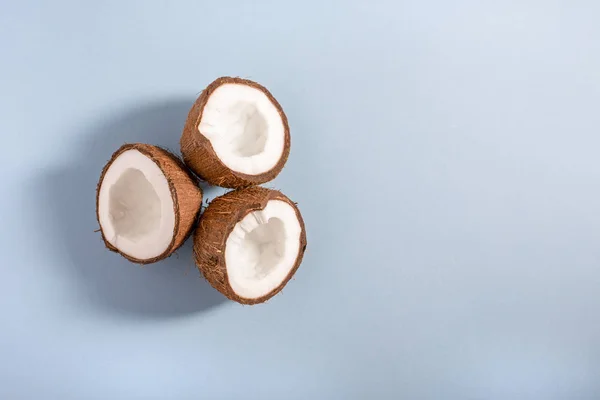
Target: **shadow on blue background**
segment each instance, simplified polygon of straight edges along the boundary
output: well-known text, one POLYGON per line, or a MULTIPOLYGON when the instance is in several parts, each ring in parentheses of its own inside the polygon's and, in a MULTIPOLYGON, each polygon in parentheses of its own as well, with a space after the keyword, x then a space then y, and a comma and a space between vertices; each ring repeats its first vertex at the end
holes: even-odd
MULTIPOLYGON (((81 132, 82 140, 80 149, 59 169, 43 172, 36 185, 39 194, 35 197, 40 213, 53 213, 52 225, 42 225, 46 236, 54 245, 61 262, 52 264, 61 265, 64 271, 57 271, 73 282, 80 295, 94 307, 102 307, 106 312, 141 316, 145 318, 165 318, 208 310, 226 301, 224 297, 210 286, 199 274, 193 263, 191 240, 179 249, 176 254, 161 262, 142 267, 131 263, 120 256, 105 249, 99 232, 95 214, 95 192, 101 169, 114 151, 124 143, 141 142, 163 146, 178 154, 180 133, 193 99, 150 104, 139 107, 117 117, 109 117, 90 130, 81 132)), ((203 187, 205 199, 219 189, 203 187)))

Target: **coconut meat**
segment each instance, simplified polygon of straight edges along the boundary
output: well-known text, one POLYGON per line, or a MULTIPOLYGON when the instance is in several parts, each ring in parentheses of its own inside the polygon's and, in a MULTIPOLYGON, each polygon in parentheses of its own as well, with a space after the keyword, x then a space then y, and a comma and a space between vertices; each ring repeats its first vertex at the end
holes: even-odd
POLYGON ((263 91, 247 85, 234 83, 228 83, 220 86, 211 94, 204 107, 198 129, 210 142, 219 159, 229 168, 234 171, 249 175, 258 175, 268 171, 275 167, 283 154, 285 142, 285 128, 277 107, 271 101, 263 91))
POLYGON ((279 200, 270 200, 264 209, 251 212, 236 224, 226 241, 225 260, 229 284, 238 296, 246 298, 256 298, 266 295, 279 286, 288 275, 296 263, 300 250, 300 241, 302 229, 295 210, 289 203, 279 200))
POLYGON ((168 248, 172 240, 174 232, 175 220, 173 201, 168 181, 164 174, 155 162, 137 150, 132 149, 124 152, 117 157, 108 168, 101 183, 98 201, 98 214, 100 224, 105 240, 121 252, 135 259, 146 260, 162 255, 168 248))

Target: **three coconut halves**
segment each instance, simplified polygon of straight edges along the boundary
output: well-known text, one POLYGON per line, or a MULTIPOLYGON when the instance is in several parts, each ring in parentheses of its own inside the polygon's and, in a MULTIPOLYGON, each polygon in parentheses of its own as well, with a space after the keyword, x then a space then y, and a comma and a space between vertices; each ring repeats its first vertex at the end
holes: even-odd
POLYGON ((181 148, 184 162, 166 150, 146 144, 127 144, 117 150, 103 169, 97 191, 97 216, 103 240, 108 249, 117 252, 132 262, 146 264, 162 260, 175 252, 194 231, 194 255, 197 266, 209 283, 228 298, 243 304, 255 304, 263 302, 280 292, 299 267, 306 247, 306 233, 301 214, 296 205, 280 192, 254 186, 274 179, 283 168, 290 152, 290 136, 288 122, 283 109, 267 89, 255 82, 239 78, 224 77, 216 80, 203 91, 190 111, 181 138, 181 148), (202 202, 202 192, 195 177, 186 167, 210 184, 237 189, 213 200, 197 222, 202 202))

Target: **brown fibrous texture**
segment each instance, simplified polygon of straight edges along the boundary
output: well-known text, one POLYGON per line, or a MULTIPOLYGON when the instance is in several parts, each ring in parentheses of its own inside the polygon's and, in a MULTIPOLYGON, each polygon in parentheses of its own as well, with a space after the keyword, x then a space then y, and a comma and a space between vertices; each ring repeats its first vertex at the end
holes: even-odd
POLYGON ((287 118, 281 106, 268 90, 261 85, 253 81, 236 77, 221 77, 212 82, 200 95, 189 112, 180 141, 182 155, 186 164, 201 178, 214 185, 231 188, 241 188, 261 184, 272 180, 281 172, 287 160, 290 150, 290 132, 287 118), (284 143, 284 148, 280 158, 276 165, 270 170, 257 175, 249 175, 234 171, 229 168, 219 159, 210 142, 199 130, 199 126, 206 103, 217 88, 225 84, 233 84, 246 85, 262 91, 274 105, 278 111, 283 123, 285 136, 284 143))
POLYGON ((203 275, 212 286, 230 299, 243 304, 256 304, 264 302, 279 293, 296 272, 301 263, 306 247, 306 234, 304 222, 297 205, 280 192, 260 187, 251 187, 230 192, 213 200, 203 214, 194 234, 194 255, 196 264, 203 275), (301 233, 298 256, 294 265, 287 276, 277 288, 259 298, 244 298, 237 295, 230 285, 227 272, 225 256, 226 241, 236 224, 251 212, 264 209, 270 200, 279 200, 284 201, 293 207, 301 227, 301 233))
POLYGON ((136 150, 155 162, 164 174, 168 182, 173 202, 175 222, 172 240, 167 249, 159 256, 149 259, 138 259, 121 252, 107 241, 100 225, 100 231, 106 247, 110 250, 118 253, 130 261, 142 264, 150 264, 168 257, 180 247, 191 234, 196 222, 202 203, 202 192, 196 179, 177 156, 164 149, 146 144, 135 143, 123 145, 115 152, 103 169, 97 188, 96 197, 96 214, 99 225, 98 205, 100 190, 105 174, 114 161, 124 152, 130 150, 136 150))

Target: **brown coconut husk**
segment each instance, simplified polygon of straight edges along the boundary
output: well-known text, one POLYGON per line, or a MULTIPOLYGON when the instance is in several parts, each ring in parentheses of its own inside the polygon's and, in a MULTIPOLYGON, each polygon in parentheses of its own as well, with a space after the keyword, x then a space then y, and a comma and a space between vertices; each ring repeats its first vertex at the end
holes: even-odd
POLYGON ((201 178, 214 185, 231 188, 241 188, 260 184, 270 181, 276 177, 283 168, 289 155, 291 142, 288 121, 282 107, 267 89, 256 82, 236 77, 221 77, 212 82, 200 95, 191 109, 184 127, 180 142, 182 155, 186 164, 201 178), (283 122, 285 135, 283 152, 277 164, 270 170, 258 175, 249 175, 234 171, 224 165, 215 152, 210 142, 198 129, 206 103, 215 90, 223 84, 237 84, 250 86, 263 92, 276 107, 283 122))
POLYGON ((250 305, 264 302, 280 292, 296 272, 301 263, 306 247, 306 235, 304 222, 296 204, 280 192, 259 187, 251 187, 230 192, 213 200, 203 214, 194 234, 194 255, 197 266, 209 283, 228 298, 237 302, 250 305), (229 283, 225 258, 226 241, 236 224, 251 212, 264 209, 269 200, 281 200, 289 204, 295 209, 297 218, 301 226, 300 246, 297 260, 287 276, 276 289, 258 298, 244 298, 236 294, 229 283))
POLYGON ((108 249, 121 255, 133 263, 148 264, 167 258, 180 247, 191 234, 199 213, 202 202, 202 191, 197 184, 197 180, 178 157, 164 149, 147 144, 135 143, 124 145, 115 152, 103 169, 97 188, 96 199, 96 214, 99 225, 98 205, 100 188, 106 173, 113 162, 125 151, 134 149, 153 160, 164 174, 168 182, 174 206, 175 222, 172 240, 167 249, 159 256, 149 259, 137 259, 121 252, 107 241, 100 225, 100 231, 105 245, 108 249))

